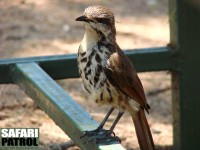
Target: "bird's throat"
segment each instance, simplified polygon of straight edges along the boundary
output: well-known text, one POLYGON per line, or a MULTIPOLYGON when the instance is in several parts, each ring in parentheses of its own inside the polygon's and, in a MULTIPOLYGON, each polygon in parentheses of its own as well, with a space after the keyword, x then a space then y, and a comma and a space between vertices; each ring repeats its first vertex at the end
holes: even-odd
POLYGON ((86 27, 86 30, 82 41, 81 44, 83 51, 87 51, 91 50, 94 46, 96 46, 100 38, 98 34, 90 27, 86 27))

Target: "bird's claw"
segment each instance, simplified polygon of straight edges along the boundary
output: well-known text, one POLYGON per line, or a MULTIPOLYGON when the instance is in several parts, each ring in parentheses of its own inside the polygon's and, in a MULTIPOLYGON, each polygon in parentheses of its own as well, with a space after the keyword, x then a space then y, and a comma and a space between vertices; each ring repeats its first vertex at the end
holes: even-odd
POLYGON ((118 142, 121 143, 121 142, 120 138, 116 136, 115 137, 109 136, 111 137, 108 137, 96 139, 96 144, 106 145, 114 142, 118 142))
POLYGON ((96 130, 88 131, 83 131, 81 136, 80 137, 81 140, 82 138, 87 136, 88 137, 92 137, 104 134, 105 133, 109 132, 109 130, 99 129, 94 129, 96 130))
POLYGON ((106 145, 114 142, 118 142, 121 143, 121 142, 120 138, 116 136, 115 137, 109 136, 111 137, 97 138, 99 137, 95 138, 93 137, 91 138, 87 141, 82 144, 87 144, 93 142, 97 143, 95 144, 106 145))
POLYGON ((121 142, 121 140, 117 137, 113 131, 101 129, 101 130, 85 131, 84 131, 82 136, 79 138, 81 139, 87 136, 90 139, 82 144, 87 144, 93 142, 95 142, 97 144, 108 144, 112 142, 121 142))
POLYGON ((81 137, 80 135, 80 139, 81 139, 87 136, 87 137, 91 137, 97 135, 98 135, 99 131, 95 130, 91 130, 93 131, 83 131, 81 137))

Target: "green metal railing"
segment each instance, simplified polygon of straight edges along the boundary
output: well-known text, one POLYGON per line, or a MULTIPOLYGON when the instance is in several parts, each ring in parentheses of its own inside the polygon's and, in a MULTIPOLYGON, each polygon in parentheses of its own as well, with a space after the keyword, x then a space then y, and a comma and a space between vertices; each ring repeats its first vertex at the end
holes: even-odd
POLYGON ((42 110, 46 112, 57 125, 82 149, 89 150, 125 150, 119 143, 109 143, 112 145, 102 146, 98 145, 93 142, 86 144, 84 144, 88 138, 80 139, 83 131, 94 129, 98 128, 98 123, 87 113, 68 95, 66 93, 53 79, 49 76, 34 62, 27 63, 21 63, 13 65, 10 70, 12 75, 12 81, 16 84, 20 86, 31 98, 35 100, 42 110))
MULTIPOLYGON (((54 79, 58 79, 75 78, 79 77, 77 66, 77 63, 76 54, 71 54, 69 55, 57 55, 55 56, 37 57, 22 58, 4 59, 0 60, 0 72, 1 74, 0 79, 0 83, 12 83, 12 74, 10 74, 10 67, 11 67, 16 64, 34 62, 38 64, 42 69, 54 79)), ((162 47, 160 48, 143 49, 137 50, 128 50, 125 52, 131 60, 134 60, 134 64, 136 67, 138 72, 139 71, 159 71, 171 69, 169 70, 174 70, 177 68, 172 68, 177 66, 174 58, 175 56, 171 50, 167 47, 162 47)))
MULTIPOLYGON (((169 0, 170 42, 169 46, 158 48, 143 49, 130 51, 125 51, 129 58, 133 61, 136 68, 139 72, 150 71, 160 71, 167 70, 171 71, 172 77, 172 98, 173 104, 174 150, 197 150, 200 146, 200 92, 200 20, 200 3, 196 0, 169 0)), ((87 150, 94 149, 105 150, 120 150, 125 149, 118 143, 110 143, 110 145, 101 146, 93 143, 83 144, 85 142, 79 138, 82 131, 94 129, 98 126, 98 123, 87 113, 66 93, 55 83, 53 79, 77 78, 78 74, 76 60, 76 55, 60 55, 56 56, 36 57, 27 58, 9 59, 0 60, 0 84, 14 83, 20 86, 29 96, 35 100, 38 104, 54 121, 80 148, 87 150)))
MULTIPOLYGON (((80 140, 80 137, 83 131, 94 129, 98 126, 97 122, 93 120, 91 116, 84 111, 61 87, 57 85, 52 78, 57 79, 74 78, 78 78, 76 55, 71 55, 61 55, 55 56, 37 57, 14 59, 10 59, 0 60, 0 83, 14 83, 20 86, 31 98, 35 100, 42 110, 44 110, 54 121, 77 145, 83 149, 88 150, 93 150, 97 149, 104 150, 122 150, 124 149, 120 144, 115 142, 108 145, 101 146, 94 143, 83 144, 87 139, 80 140)), ((162 48, 156 48, 139 50, 127 51, 126 52, 130 59, 134 60, 134 64, 138 67, 140 71, 159 70, 165 70, 174 66, 172 64, 173 55, 170 50, 166 47, 162 48)))

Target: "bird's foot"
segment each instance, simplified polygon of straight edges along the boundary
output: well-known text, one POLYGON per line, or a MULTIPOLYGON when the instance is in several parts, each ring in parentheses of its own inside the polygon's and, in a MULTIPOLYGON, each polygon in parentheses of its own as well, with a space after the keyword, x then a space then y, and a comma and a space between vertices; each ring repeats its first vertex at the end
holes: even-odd
POLYGON ((105 145, 111 144, 112 142, 112 144, 115 143, 121 143, 121 141, 119 137, 115 136, 109 136, 111 135, 107 136, 106 136, 98 138, 95 139, 96 144, 105 145))
POLYGON ((106 130, 98 128, 97 129, 90 131, 85 131, 81 132, 83 133, 80 138, 81 139, 87 136, 87 137, 91 137, 96 136, 99 134, 101 134, 106 131, 106 130))
POLYGON ((83 135, 79 138, 81 139, 87 136, 88 137, 96 137, 104 135, 109 135, 110 134, 111 135, 112 133, 114 137, 115 135, 115 133, 110 131, 111 130, 106 130, 101 128, 97 128, 97 129, 90 131, 83 131, 83 135))
POLYGON ((83 143, 86 144, 92 142, 94 142, 98 144, 107 144, 115 142, 121 142, 121 141, 116 135, 115 137, 115 133, 112 131, 103 129, 99 129, 97 128, 96 130, 90 131, 84 131, 82 136, 80 138, 86 137, 86 136, 90 139, 83 143))

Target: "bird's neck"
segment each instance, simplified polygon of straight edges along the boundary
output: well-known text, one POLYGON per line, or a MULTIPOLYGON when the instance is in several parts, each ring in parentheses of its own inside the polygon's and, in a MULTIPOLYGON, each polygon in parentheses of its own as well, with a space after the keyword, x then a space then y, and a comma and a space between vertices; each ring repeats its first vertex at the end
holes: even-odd
POLYGON ((96 44, 97 46, 98 40, 99 42, 99 37, 94 30, 90 29, 91 28, 86 28, 86 29, 83 39, 81 43, 81 47, 82 47, 84 51, 88 51, 92 49, 96 44))
POLYGON ((81 48, 82 46, 83 51, 88 51, 92 50, 92 48, 96 46, 100 41, 103 42, 114 43, 116 42, 115 37, 115 32, 113 33, 110 32, 104 33, 95 30, 90 27, 86 27, 86 28, 85 32, 84 37, 81 43, 81 48))

